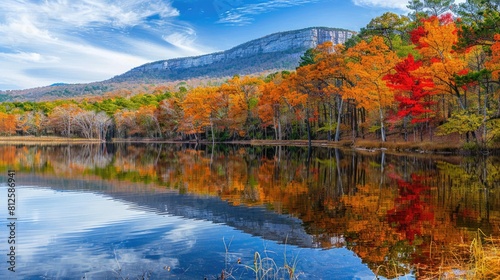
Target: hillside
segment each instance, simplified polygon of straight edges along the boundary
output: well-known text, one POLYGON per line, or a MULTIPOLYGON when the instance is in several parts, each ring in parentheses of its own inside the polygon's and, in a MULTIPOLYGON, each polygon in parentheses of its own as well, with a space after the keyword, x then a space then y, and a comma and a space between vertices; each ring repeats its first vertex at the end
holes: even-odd
POLYGON ((0 101, 17 101, 67 98, 88 95, 100 95, 106 92, 122 88, 128 88, 132 85, 157 83, 158 84, 196 78, 214 78, 229 77, 235 75, 246 75, 265 72, 295 69, 298 65, 301 56, 308 48, 313 48, 319 44, 330 41, 336 44, 343 43, 348 39, 353 36, 354 32, 342 29, 322 27, 313 27, 305 29, 276 33, 244 43, 229 50, 200 56, 179 58, 165 60, 153 62, 136 67, 125 73, 114 77, 108 80, 86 84, 57 84, 49 86, 30 89, 6 91, 0 91, 0 101))

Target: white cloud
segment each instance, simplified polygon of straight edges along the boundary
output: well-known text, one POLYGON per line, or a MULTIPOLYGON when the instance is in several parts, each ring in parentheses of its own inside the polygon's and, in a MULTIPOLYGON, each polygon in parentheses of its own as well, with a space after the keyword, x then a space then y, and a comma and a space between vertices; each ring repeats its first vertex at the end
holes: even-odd
POLYGON ((163 40, 175 46, 180 49, 192 54, 198 52, 195 48, 192 47, 193 43, 193 38, 192 34, 176 32, 165 36, 162 36, 163 40))
MULTIPOLYGON (((373 7, 389 8, 394 9, 399 9, 405 11, 409 10, 405 7, 407 6, 409 1, 407 0, 352 0, 353 3, 358 6, 373 7)), ((455 3, 457 4, 465 2, 465 0, 456 0, 455 3)))
POLYGON ((38 53, 34 52, 20 52, 16 53, 0 53, 0 59, 5 60, 13 60, 11 61, 16 62, 43 63, 49 63, 58 62, 60 61, 59 57, 53 56, 44 56, 38 53))
MULTIPOLYGON (((131 249, 122 247, 119 243, 124 242, 124 237, 137 236, 148 236, 148 232, 153 232, 161 229, 165 231, 166 239, 170 240, 172 235, 178 237, 174 241, 178 244, 192 245, 194 236, 199 236, 203 230, 213 228, 215 224, 205 221, 191 221, 173 216, 156 214, 132 204, 121 201, 99 194, 68 191, 61 192, 39 187, 21 187, 17 190, 23 198, 19 203, 18 217, 22 217, 23 229, 23 238, 19 238, 20 244, 17 252, 23 259, 23 264, 39 264, 24 266, 21 273, 26 277, 40 274, 40 268, 51 277, 51 273, 63 278, 70 277, 70 273, 90 271, 89 275, 118 268, 118 263, 124 267, 124 275, 131 273, 136 273, 138 268, 151 266, 158 272, 163 266, 167 265, 174 268, 179 266, 179 261, 173 256, 172 249, 161 240, 149 240, 147 245, 142 246, 138 245, 131 249), (110 239, 96 241, 91 247, 82 245, 90 245, 84 243, 78 244, 73 241, 88 238, 90 233, 110 239), (144 254, 152 248, 162 253, 160 258, 155 260, 144 258, 144 254), (124 225, 125 230, 109 235, 103 228, 113 228, 114 225, 124 225), (101 251, 100 242, 108 246, 113 246, 114 257, 109 256, 110 251, 101 251), (57 254, 56 259, 43 257, 48 252, 53 255, 55 250, 57 254), (90 208, 88 201, 93 201, 90 208), (186 229, 188 234, 182 234, 186 229), (60 211, 61 207, 65 210, 60 211)), ((180 245, 176 250, 190 251, 192 247, 180 245)), ((1 187, 2 192, 7 190, 1 187)), ((0 206, 4 206, 0 200, 0 206)), ((5 218, 1 213, 0 217, 5 218)))
POLYGON ((149 62, 148 59, 93 46, 65 41, 55 41, 48 45, 34 47, 42 53, 34 52, 0 53, 1 62, 0 75, 0 84, 10 85, 17 84, 21 88, 28 88, 51 84, 57 82, 67 82, 72 83, 91 82, 106 79, 118 74, 125 72, 135 66, 149 62))
POLYGON ((119 1, 106 0, 84 0, 78 1, 56 0, 48 0, 41 3, 34 3, 30 1, 22 1, 17 5, 9 5, 1 9, 12 16, 21 12, 28 12, 38 19, 38 23, 49 24, 56 22, 68 24, 68 28, 79 27, 102 24, 109 25, 109 24, 121 27, 132 26, 138 25, 143 23, 144 19, 153 15, 157 15, 163 18, 175 17, 179 15, 179 11, 171 6, 169 1, 118 0, 119 1), (20 4, 25 7, 19 7, 20 4))
POLYGON ((7 45, 16 46, 31 42, 32 43, 45 43, 57 40, 57 38, 53 37, 48 30, 39 28, 37 22, 33 20, 30 15, 25 14, 15 18, 6 18, 6 24, 0 24, 0 33, 3 38, 1 45, 7 45))
POLYGON ((235 7, 227 7, 227 10, 223 11, 219 14, 220 19, 216 22, 220 23, 234 25, 245 25, 249 24, 253 22, 253 16, 255 16, 263 13, 267 13, 277 9, 301 5, 314 2, 317 2, 317 0, 271 0, 258 3, 253 3, 235 7))
POLYGON ((353 0, 353 4, 360 6, 377 7, 390 8, 394 8, 404 10, 406 10, 406 6, 409 2, 405 0, 353 0))
POLYGON ((0 7, 0 71, 0 89, 18 89, 42 86, 58 82, 78 83, 105 80, 144 63, 169 58, 206 53, 203 49, 195 45, 196 33, 188 24, 178 21, 179 11, 172 6, 170 1, 118 0, 82 0, 78 1, 60 0, 37 1, 33 0, 5 0, 0 7), (140 34, 134 36, 133 32, 140 30, 140 34), (76 73, 70 77, 68 73, 76 73))

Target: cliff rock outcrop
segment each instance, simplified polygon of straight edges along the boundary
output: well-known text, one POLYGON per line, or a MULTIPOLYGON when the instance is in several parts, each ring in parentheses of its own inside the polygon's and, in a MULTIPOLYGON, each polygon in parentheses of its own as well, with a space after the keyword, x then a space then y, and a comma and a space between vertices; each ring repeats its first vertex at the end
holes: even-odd
POLYGON ((315 47, 319 44, 329 41, 335 44, 341 44, 353 36, 353 32, 341 29, 321 27, 314 27, 299 30, 276 33, 242 44, 226 51, 193 57, 178 58, 153 62, 135 68, 121 75, 114 77, 112 81, 127 81, 139 79, 160 79, 173 80, 207 76, 212 77, 231 76, 237 74, 248 74, 271 70, 280 70, 293 69, 297 67, 301 56, 307 49, 315 47))

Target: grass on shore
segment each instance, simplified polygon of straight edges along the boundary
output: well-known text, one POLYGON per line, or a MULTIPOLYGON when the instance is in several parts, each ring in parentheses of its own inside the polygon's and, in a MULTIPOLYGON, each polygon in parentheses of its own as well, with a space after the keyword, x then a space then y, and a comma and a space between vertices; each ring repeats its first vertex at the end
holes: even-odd
POLYGON ((500 239, 495 239, 491 237, 484 237, 480 235, 485 235, 481 232, 478 232, 477 236, 472 243, 470 247, 471 256, 471 260, 469 268, 469 271, 471 271, 471 277, 468 279, 500 279, 500 239))
POLYGON ((232 259, 229 250, 232 240, 232 238, 227 244, 225 239, 223 237, 223 241, 225 249, 225 267, 222 271, 220 277, 216 277, 221 280, 230 279, 241 279, 242 276, 248 276, 250 278, 257 280, 294 280, 299 279, 299 276, 303 274, 297 271, 298 256, 294 256, 290 260, 287 256, 286 243, 285 241, 285 249, 283 257, 283 264, 281 265, 277 263, 275 259, 270 255, 275 253, 265 249, 262 256, 257 250, 254 254, 253 265, 248 265, 243 263, 239 257, 235 263, 232 259), (239 270, 238 267, 243 267, 244 271, 239 270), (246 274, 250 271, 250 275, 246 274))
POLYGON ((465 280, 488 279, 500 279, 500 239, 485 236, 481 230, 478 230, 474 239, 470 244, 460 244, 451 250, 446 252, 435 252, 436 257, 440 263, 439 267, 427 275, 422 275, 419 279, 461 279, 465 280))

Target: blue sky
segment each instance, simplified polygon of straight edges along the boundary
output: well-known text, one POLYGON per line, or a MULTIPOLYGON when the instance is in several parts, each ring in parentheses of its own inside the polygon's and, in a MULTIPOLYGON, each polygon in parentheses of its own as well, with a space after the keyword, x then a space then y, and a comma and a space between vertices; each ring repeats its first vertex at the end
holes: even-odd
POLYGON ((357 31, 375 17, 389 11, 405 15, 407 0, 201 0, 38 0, 3 0, 0 9, 0 90, 32 88, 57 83, 83 83, 105 80, 147 62, 178 57, 199 55, 228 49, 244 42, 277 32, 316 26, 338 27, 357 31))

